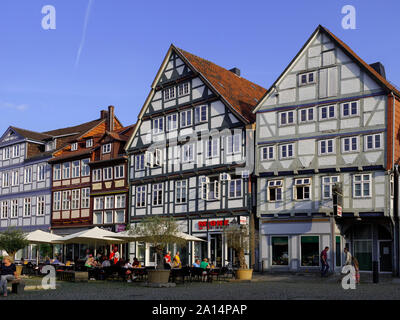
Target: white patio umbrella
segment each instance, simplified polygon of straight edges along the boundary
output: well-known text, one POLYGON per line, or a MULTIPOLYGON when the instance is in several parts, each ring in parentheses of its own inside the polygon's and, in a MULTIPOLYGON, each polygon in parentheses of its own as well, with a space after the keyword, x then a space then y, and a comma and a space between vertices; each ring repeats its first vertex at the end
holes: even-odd
POLYGON ((26 235, 26 240, 27 240, 32 244, 36 244, 36 261, 38 265, 39 260, 39 256, 38 251, 39 253, 39 244, 50 244, 55 243, 52 241, 56 241, 62 239, 62 237, 61 236, 39 230, 36 230, 31 232, 26 235))
MULTIPOLYGON (((130 242, 136 241, 141 242, 148 242, 146 236, 137 235, 129 233, 129 231, 123 231, 125 232, 115 233, 117 234, 113 237, 123 239, 130 242)), ((206 241, 206 240, 187 234, 182 232, 178 232, 174 237, 180 240, 183 239, 187 241, 206 241)))

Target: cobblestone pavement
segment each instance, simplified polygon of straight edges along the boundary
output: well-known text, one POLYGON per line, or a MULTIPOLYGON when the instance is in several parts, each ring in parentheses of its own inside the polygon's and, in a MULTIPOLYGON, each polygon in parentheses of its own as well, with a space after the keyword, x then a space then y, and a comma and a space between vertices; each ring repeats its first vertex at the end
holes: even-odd
POLYGON ((367 279, 354 290, 343 290, 339 277, 331 277, 322 279, 315 275, 300 276, 294 275, 259 275, 255 274, 254 281, 245 283, 235 282, 226 282, 200 283, 196 282, 180 284, 173 288, 154 288, 142 287, 140 283, 131 283, 107 281, 91 281, 84 283, 57 282, 57 290, 27 290, 21 295, 9 294, 8 298, 0 297, 0 300, 31 299, 80 300, 92 299, 139 300, 178 300, 182 299, 189 300, 207 300, 218 299, 227 300, 268 299, 275 300, 279 299, 288 300, 319 299, 381 299, 385 300, 400 299, 400 280, 391 278, 381 280, 379 284, 373 284, 367 279))

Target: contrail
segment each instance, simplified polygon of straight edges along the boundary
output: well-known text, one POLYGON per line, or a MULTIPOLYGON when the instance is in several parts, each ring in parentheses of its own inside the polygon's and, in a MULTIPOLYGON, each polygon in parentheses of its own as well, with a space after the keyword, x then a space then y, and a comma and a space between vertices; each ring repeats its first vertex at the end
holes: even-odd
POLYGON ((82 36, 79 48, 78 49, 77 55, 75 63, 75 69, 79 63, 81 53, 85 42, 87 26, 90 14, 91 7, 94 0, 89 0, 86 12, 83 29, 82 36))

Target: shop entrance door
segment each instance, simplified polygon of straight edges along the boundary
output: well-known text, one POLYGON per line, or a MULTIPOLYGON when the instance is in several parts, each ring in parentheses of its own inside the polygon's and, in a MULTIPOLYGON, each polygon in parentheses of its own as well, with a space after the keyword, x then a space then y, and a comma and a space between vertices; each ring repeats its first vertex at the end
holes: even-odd
POLYGON ((380 267, 380 272, 392 272, 392 245, 391 241, 379 241, 379 247, 380 267))
POLYGON ((222 267, 222 261, 223 263, 222 256, 222 234, 218 233, 219 234, 211 234, 210 237, 210 246, 211 262, 217 267, 222 267))

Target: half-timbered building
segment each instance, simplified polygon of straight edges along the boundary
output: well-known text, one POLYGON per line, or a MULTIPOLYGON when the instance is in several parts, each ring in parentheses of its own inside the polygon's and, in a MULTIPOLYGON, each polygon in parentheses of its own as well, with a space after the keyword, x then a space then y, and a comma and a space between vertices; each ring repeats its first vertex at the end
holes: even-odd
MULTIPOLYGON (((267 90, 241 77, 239 68, 228 70, 171 45, 151 86, 151 90, 139 115, 136 126, 126 148, 129 155, 130 181, 131 225, 140 222, 143 217, 151 215, 173 216, 178 219, 182 231, 204 239, 203 243, 198 243, 180 248, 169 248, 173 251, 179 250, 184 263, 189 263, 194 257, 209 258, 214 264, 219 265, 233 259, 232 252, 228 247, 222 232, 222 227, 231 223, 249 223, 253 208, 250 196, 252 184, 246 164, 246 156, 254 142, 246 130, 253 132, 254 115, 250 112, 267 90)), ((131 244, 130 253, 148 266, 155 262, 151 247, 142 243, 131 244)))
POLYGON ((380 272, 393 272, 398 263, 398 243, 393 240, 399 238, 397 223, 398 212, 395 206, 398 196, 395 192, 394 178, 400 151, 398 135, 400 114, 393 111, 399 104, 400 92, 386 80, 385 71, 381 63, 368 64, 326 28, 319 26, 255 108, 256 116, 256 172, 258 176, 257 207, 260 235, 260 262, 266 270, 318 270, 320 265, 320 253, 326 246, 330 246, 329 265, 337 270, 343 265, 342 252, 346 245, 359 261, 361 270, 371 271, 375 260, 380 272), (337 217, 333 215, 332 187, 337 184, 342 187, 343 205, 337 217))

